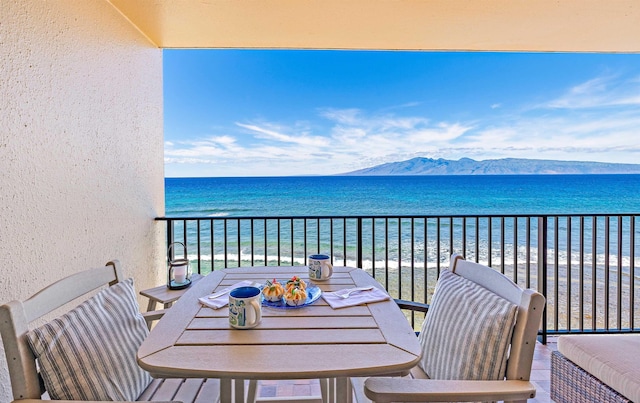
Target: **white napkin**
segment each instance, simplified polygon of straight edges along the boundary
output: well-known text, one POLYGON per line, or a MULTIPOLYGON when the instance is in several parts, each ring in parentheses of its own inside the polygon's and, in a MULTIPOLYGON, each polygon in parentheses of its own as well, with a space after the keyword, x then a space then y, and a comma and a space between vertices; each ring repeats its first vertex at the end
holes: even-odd
POLYGON ((346 299, 339 296, 349 291, 349 289, 344 289, 334 292, 323 292, 322 296, 327 303, 334 309, 382 301, 390 299, 389 295, 383 291, 375 287, 371 290, 367 291, 359 291, 351 293, 346 299))
POLYGON ((227 305, 230 291, 236 288, 246 286, 251 286, 255 284, 253 281, 247 280, 243 280, 231 286, 203 297, 199 298, 199 300, 202 304, 206 306, 214 309, 218 309, 227 305), (214 295, 218 295, 220 296, 212 299, 208 297, 214 295), (218 294, 222 293, 221 295, 218 294))

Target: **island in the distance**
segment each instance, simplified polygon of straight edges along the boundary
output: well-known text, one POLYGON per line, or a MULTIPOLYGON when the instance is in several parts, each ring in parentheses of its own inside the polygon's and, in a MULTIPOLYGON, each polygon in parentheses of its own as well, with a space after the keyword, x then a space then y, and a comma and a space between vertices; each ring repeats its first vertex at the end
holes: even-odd
POLYGON ((436 159, 418 157, 404 161, 388 163, 341 174, 342 175, 364 176, 369 175, 385 176, 396 175, 502 175, 543 174, 640 174, 640 164, 603 163, 599 162, 569 161, 508 158, 478 161, 468 158, 462 158, 458 160, 436 159))

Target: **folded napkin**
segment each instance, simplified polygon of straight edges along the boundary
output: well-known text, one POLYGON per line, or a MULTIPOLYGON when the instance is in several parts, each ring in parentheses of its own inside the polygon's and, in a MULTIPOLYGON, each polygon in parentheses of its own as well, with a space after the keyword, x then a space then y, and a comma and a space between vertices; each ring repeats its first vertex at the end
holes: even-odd
POLYGON ((323 292, 322 296, 327 303, 334 309, 382 301, 390 299, 390 296, 385 292, 375 287, 371 290, 365 291, 359 291, 351 293, 346 299, 339 296, 346 293, 351 289, 344 289, 334 292, 323 292))
POLYGON ((245 286, 251 286, 256 284, 252 281, 248 280, 243 280, 231 286, 203 297, 199 298, 199 300, 202 304, 206 306, 214 309, 218 309, 227 305, 229 297, 229 292, 234 289, 245 286), (210 296, 217 296, 214 298, 210 298, 210 296))

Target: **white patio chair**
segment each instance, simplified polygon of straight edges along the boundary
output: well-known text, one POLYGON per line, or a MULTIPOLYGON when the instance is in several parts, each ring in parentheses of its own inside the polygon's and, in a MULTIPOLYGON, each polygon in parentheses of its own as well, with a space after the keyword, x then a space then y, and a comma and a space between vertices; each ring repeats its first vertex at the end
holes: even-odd
MULTIPOLYGON (((0 330, 6 354, 14 401, 22 403, 35 403, 50 397, 51 393, 45 390, 42 362, 38 363, 28 339, 34 334, 31 324, 51 312, 78 298, 102 288, 100 292, 67 313, 39 328, 54 329, 45 326, 56 325, 56 330, 63 329, 68 318, 77 314, 81 324, 91 322, 104 307, 104 312, 111 312, 116 305, 127 307, 114 309, 126 317, 118 324, 124 324, 115 343, 117 350, 133 352, 133 357, 128 357, 126 366, 120 361, 113 361, 115 372, 133 373, 137 377, 135 353, 147 331, 146 321, 156 320, 162 316, 162 312, 132 313, 133 307, 137 311, 137 303, 132 283, 124 280, 121 267, 118 261, 112 261, 105 266, 76 273, 48 286, 24 301, 12 301, 0 307, 0 330), (130 345, 129 340, 138 338, 138 346, 130 345), (114 297, 115 292, 121 293, 114 297), (89 306, 87 311, 81 311, 89 306)), ((137 384, 144 390, 132 399, 119 399, 125 401, 133 400, 148 401, 216 402, 219 391, 219 381, 215 379, 145 379, 137 384)), ((98 340, 101 348, 109 342, 102 339, 98 327, 93 322, 87 326, 89 334, 85 333, 77 339, 83 342, 98 340)), ((48 373, 67 379, 82 376, 56 368, 48 373)), ((106 363, 89 358, 89 371, 105 367, 106 363)), ((76 351, 68 352, 65 360, 73 361, 76 357, 76 351)), ((69 339, 69 325, 65 331, 58 333, 69 339)), ((62 337, 58 337, 52 345, 60 343, 62 337)), ((49 349, 45 342, 38 346, 49 349)), ((119 355, 112 351, 111 356, 119 355)), ((62 358, 53 356, 54 360, 62 358)), ((75 336, 71 330, 71 338, 75 336)))
MULTIPOLYGON (((351 379, 356 401, 395 402, 451 402, 490 401, 523 402, 535 396, 535 387, 529 380, 536 340, 545 303, 544 297, 536 291, 522 289, 501 273, 487 266, 467 261, 461 255, 452 255, 449 270, 443 270, 440 277, 419 337, 424 350, 420 363, 405 377, 379 377, 351 379)), ((411 307, 401 303, 404 310, 411 307)))

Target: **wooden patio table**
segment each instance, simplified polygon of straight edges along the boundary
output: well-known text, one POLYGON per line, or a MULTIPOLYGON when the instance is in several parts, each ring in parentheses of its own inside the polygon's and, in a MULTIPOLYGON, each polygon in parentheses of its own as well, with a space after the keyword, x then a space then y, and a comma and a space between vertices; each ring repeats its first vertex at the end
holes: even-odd
POLYGON ((231 328, 228 322, 228 308, 213 309, 200 305, 199 298, 243 280, 254 280, 263 284, 268 278, 285 281, 295 275, 318 287, 324 292, 370 285, 382 288, 380 284, 363 270, 349 267, 334 267, 334 275, 326 281, 309 282, 307 268, 303 266, 270 266, 264 267, 231 268, 213 272, 191 287, 173 306, 155 326, 138 351, 138 363, 154 377, 177 378, 220 378, 220 402, 244 402, 244 380, 336 378, 336 400, 348 402, 352 399, 348 377, 406 374, 419 360, 421 352, 416 336, 408 321, 392 299, 358 306, 333 309, 321 298, 312 304, 298 309, 287 309, 263 306, 261 323, 253 329, 241 330, 231 328))

